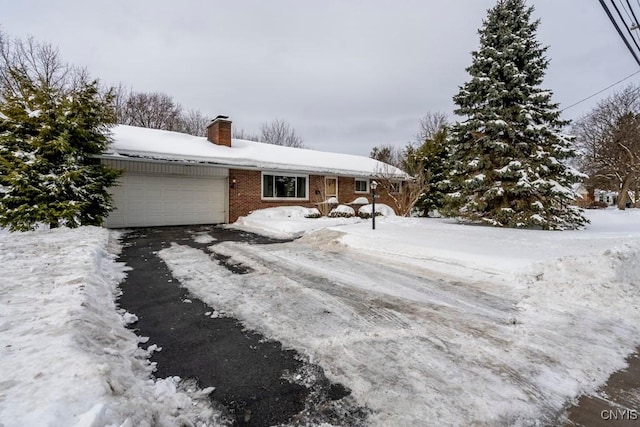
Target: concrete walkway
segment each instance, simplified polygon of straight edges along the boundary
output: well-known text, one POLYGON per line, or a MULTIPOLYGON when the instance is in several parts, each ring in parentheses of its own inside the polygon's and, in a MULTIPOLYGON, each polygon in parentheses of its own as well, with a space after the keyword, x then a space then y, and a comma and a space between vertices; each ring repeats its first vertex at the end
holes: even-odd
POLYGON ((584 396, 574 405, 567 409, 567 417, 564 421, 564 426, 597 427, 640 426, 640 348, 627 359, 629 366, 625 369, 614 373, 603 387, 595 395, 584 396))

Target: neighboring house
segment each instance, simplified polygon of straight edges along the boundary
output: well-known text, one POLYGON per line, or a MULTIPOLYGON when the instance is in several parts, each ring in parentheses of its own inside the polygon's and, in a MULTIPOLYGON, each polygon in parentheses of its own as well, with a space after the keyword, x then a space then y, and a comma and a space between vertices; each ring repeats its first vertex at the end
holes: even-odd
MULTIPOLYGON (((618 193, 614 191, 604 190, 591 187, 591 190, 582 183, 578 183, 573 186, 574 193, 576 194, 576 204, 581 207, 586 208, 610 206, 614 206, 616 204, 618 193)), ((633 200, 633 196, 630 192, 629 200, 633 200)))
MULTIPOLYGON (((173 132, 120 125, 113 129, 113 142, 101 158, 104 164, 124 171, 118 186, 111 189, 114 199, 115 209, 104 222, 107 227, 127 227, 223 223, 232 222, 254 210, 278 206, 296 205, 314 207, 332 197, 345 204, 364 196, 371 202, 370 181, 380 176, 400 182, 408 178, 404 172, 387 164, 366 157, 279 146, 251 141, 232 139, 232 123, 226 116, 218 116, 207 128, 207 138, 173 132)), ((380 194, 379 202, 392 205, 388 194, 380 194)))
POLYGON ((609 206, 612 206, 616 204, 617 200, 618 193, 613 191, 596 189, 594 192, 595 200, 599 202, 605 203, 609 206))

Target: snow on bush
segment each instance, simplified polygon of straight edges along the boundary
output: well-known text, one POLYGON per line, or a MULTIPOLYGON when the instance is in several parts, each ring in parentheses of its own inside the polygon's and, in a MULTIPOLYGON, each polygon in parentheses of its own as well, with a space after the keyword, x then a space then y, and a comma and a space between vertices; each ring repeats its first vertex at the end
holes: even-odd
POLYGON ((331 211, 328 215, 328 217, 333 218, 343 217, 347 218, 354 217, 355 215, 355 211, 352 207, 345 205, 339 205, 331 211))
POLYGON ((145 341, 126 328, 126 324, 136 320, 134 315, 117 309, 115 300, 119 293, 118 284, 125 276, 126 266, 115 261, 118 244, 108 230, 96 227, 81 227, 73 230, 61 228, 34 232, 0 234, 0 274, 2 278, 0 306, 3 349, 0 365, 3 384, 0 402, 0 419, 5 427, 35 425, 78 426, 102 426, 201 425, 214 421, 218 415, 210 408, 206 394, 213 390, 198 391, 192 384, 185 384, 177 378, 152 380, 154 365, 147 360, 151 352, 138 349, 138 342, 145 341), (186 386, 193 390, 186 393, 186 386))
POLYGON ((361 197, 363 196, 356 198, 355 200, 350 203, 351 204, 356 204, 365 205, 369 203, 368 199, 365 197, 361 197))
MULTIPOLYGON (((390 217, 396 216, 395 212, 392 208, 385 204, 380 203, 380 204, 376 203, 375 208, 376 212, 376 216, 381 216, 379 215, 390 217)), ((367 218, 371 218, 372 213, 373 204, 368 204, 361 207, 358 212, 359 216, 367 218)))
POLYGON ((321 202, 321 204, 336 204, 336 206, 339 202, 337 198, 335 197, 329 197, 329 198, 321 202))

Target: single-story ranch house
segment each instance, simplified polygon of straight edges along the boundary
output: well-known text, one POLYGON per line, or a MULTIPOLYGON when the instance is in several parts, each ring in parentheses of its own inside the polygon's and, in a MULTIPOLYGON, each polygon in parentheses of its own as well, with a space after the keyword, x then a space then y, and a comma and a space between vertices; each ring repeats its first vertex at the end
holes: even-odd
MULTIPOLYGON (((124 171, 118 186, 111 188, 115 209, 104 222, 107 227, 129 227, 228 223, 255 210, 271 207, 296 205, 313 207, 329 199, 347 204, 364 197, 371 202, 370 181, 381 175, 402 181, 408 176, 399 169, 366 157, 279 146, 244 140, 232 139, 232 122, 225 116, 219 116, 208 125, 206 138, 173 132, 120 125, 112 129, 113 141, 100 159, 104 164, 124 171)), ((382 191, 377 201, 393 206, 388 193, 382 191)))

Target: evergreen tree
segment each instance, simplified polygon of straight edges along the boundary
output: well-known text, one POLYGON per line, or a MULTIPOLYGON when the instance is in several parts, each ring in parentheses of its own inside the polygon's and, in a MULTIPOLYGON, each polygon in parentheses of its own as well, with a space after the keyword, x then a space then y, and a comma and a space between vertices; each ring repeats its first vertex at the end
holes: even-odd
POLYGON ((471 78, 453 99, 458 107, 455 113, 467 119, 453 126, 451 133, 453 144, 453 171, 451 176, 455 191, 447 195, 448 213, 472 222, 485 222, 496 226, 519 227, 540 227, 544 229, 577 229, 587 222, 581 211, 571 205, 574 195, 570 186, 584 176, 566 165, 566 160, 574 156, 571 137, 562 134, 560 129, 569 123, 561 120, 558 105, 551 100, 552 92, 540 88, 548 62, 544 55, 546 50, 536 39, 536 31, 540 21, 531 21, 532 7, 527 7, 524 0, 498 0, 480 30, 480 49, 472 53, 472 64, 467 70, 471 78))
POLYGON ((15 231, 31 230, 40 224, 47 224, 51 227, 89 225, 100 225, 111 208, 111 199, 106 188, 114 184, 119 173, 103 166, 95 157, 104 151, 108 142, 108 127, 115 122, 115 114, 111 105, 112 94, 100 95, 97 81, 87 81, 85 77, 78 79, 68 86, 50 84, 43 80, 35 79, 25 71, 5 63, 4 76, 9 78, 11 84, 3 84, 0 90, 0 225, 15 231))
POLYGON ((417 148, 408 147, 407 156, 409 164, 414 164, 419 165, 413 169, 421 169, 425 177, 426 186, 424 192, 416 204, 416 208, 421 211, 424 216, 427 216, 430 211, 442 209, 449 186, 449 182, 448 177, 450 172, 449 168, 450 142, 448 135, 448 129, 443 127, 433 135, 433 137, 425 140, 421 146, 417 148))

